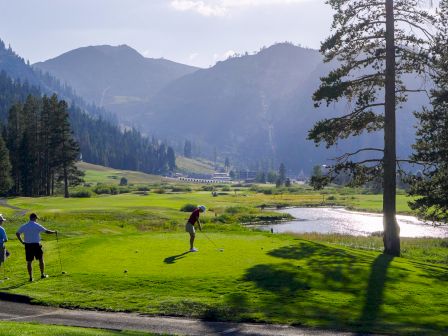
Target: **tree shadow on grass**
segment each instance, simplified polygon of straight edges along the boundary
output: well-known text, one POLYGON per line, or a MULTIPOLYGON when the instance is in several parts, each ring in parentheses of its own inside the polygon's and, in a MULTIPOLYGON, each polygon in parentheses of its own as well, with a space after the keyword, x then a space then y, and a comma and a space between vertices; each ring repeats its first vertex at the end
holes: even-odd
POLYGON ((384 254, 380 254, 374 261, 371 267, 367 288, 366 296, 359 323, 364 328, 370 330, 375 326, 384 300, 384 290, 387 279, 387 271, 394 257, 384 254))
POLYGON ((266 317, 281 318, 294 324, 318 323, 323 328, 367 331, 376 326, 383 301, 384 288, 386 284, 394 284, 407 275, 402 271, 397 271, 391 276, 387 276, 387 270, 393 258, 382 255, 375 257, 370 253, 353 253, 347 250, 312 242, 301 242, 296 244, 279 248, 267 253, 271 256, 291 261, 280 264, 267 264, 257 265, 247 270, 243 280, 252 282, 263 291, 260 296, 258 308, 266 317))
POLYGON ((181 259, 185 258, 186 255, 190 253, 190 251, 189 251, 184 252, 184 253, 168 257, 164 259, 164 263, 169 264, 173 264, 177 261, 181 259))

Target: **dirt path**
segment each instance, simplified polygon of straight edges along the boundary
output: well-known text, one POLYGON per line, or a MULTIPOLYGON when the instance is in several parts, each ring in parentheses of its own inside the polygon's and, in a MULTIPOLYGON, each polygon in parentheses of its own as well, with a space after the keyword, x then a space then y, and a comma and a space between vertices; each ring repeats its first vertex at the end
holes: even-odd
POLYGON ((17 215, 22 216, 24 216, 28 211, 28 210, 20 208, 10 205, 7 203, 7 199, 3 198, 0 198, 0 206, 12 209, 13 210, 17 211, 17 215))
MULTIPOLYGON (((178 335, 191 335, 195 336, 214 335, 228 335, 235 336, 240 335, 245 336, 249 335, 272 336, 358 336, 362 334, 311 330, 287 326, 258 324, 238 323, 206 322, 201 320, 164 317, 151 317, 135 314, 102 312, 78 310, 71 310, 4 301, 0 301, 0 320, 6 321, 25 322, 34 322, 44 324, 84 327, 117 330, 129 330, 178 335)), ((4 298, 8 294, 4 294, 0 296, 4 298)))

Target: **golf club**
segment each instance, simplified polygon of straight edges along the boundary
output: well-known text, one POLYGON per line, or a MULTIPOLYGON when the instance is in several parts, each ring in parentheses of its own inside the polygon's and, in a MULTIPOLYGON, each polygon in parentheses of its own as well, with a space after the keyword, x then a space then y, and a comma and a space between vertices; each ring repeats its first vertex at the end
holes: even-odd
POLYGON ((57 245, 58 253, 59 257, 60 267, 61 274, 66 274, 66 272, 62 270, 62 263, 60 251, 59 242, 58 236, 58 232, 56 232, 57 245))
POLYGON ((218 250, 218 251, 223 252, 224 250, 223 248, 219 248, 216 244, 205 232, 201 231, 205 236, 218 250))

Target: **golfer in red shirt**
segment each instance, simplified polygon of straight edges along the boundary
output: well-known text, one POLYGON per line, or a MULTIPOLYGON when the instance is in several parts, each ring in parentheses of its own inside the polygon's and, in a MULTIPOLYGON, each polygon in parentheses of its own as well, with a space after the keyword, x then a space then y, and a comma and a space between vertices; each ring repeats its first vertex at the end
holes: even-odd
POLYGON ((206 211, 206 207, 202 205, 200 206, 199 206, 192 212, 188 221, 186 224, 186 230, 190 235, 190 252, 196 252, 199 250, 194 247, 195 233, 195 224, 198 223, 199 227, 199 228, 202 232, 202 227, 199 219, 200 215, 200 213, 204 213, 206 211))

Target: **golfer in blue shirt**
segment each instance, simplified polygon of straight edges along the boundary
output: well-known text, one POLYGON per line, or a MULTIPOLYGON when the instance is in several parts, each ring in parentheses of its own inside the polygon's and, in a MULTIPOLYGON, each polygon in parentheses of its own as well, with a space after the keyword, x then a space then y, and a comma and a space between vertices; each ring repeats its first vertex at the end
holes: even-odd
POLYGON ((2 226, 4 222, 6 219, 2 216, 4 215, 0 214, 0 267, 4 262, 6 257, 6 253, 5 242, 9 241, 8 240, 5 230, 2 226))
POLYGON ((32 213, 30 216, 30 220, 27 224, 22 225, 16 233, 18 239, 25 247, 25 251, 27 264, 27 268, 30 282, 33 281, 32 270, 32 261, 35 259, 39 261, 39 263, 41 274, 42 279, 49 277, 44 273, 45 267, 42 246, 40 243, 41 240, 40 233, 44 232, 48 234, 57 234, 57 231, 49 230, 45 228, 36 222, 38 218, 37 214, 32 213), (21 234, 25 235, 23 240, 21 234))

